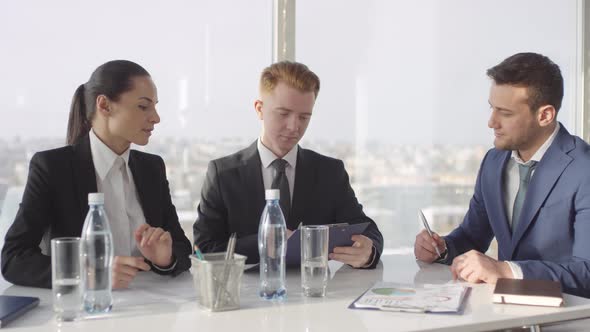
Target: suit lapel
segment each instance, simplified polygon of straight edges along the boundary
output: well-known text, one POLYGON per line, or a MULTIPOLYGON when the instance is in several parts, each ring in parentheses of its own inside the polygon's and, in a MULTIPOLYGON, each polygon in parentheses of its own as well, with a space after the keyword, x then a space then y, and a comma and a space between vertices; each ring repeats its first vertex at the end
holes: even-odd
POLYGON ((511 232, 506 214, 506 208, 504 198, 504 191, 503 187, 504 179, 504 171, 511 155, 510 151, 507 151, 499 155, 495 164, 494 175, 491 181, 490 185, 493 186, 493 192, 491 196, 491 206, 488 210, 488 218, 494 230, 495 235, 499 243, 499 248, 509 248, 511 241, 511 232))
POLYGON ((523 204, 521 216, 512 239, 512 246, 511 257, 520 240, 528 228, 557 181, 567 166, 571 163, 572 158, 566 154, 575 147, 574 142, 572 137, 562 125, 560 130, 554 141, 542 158, 537 166, 527 190, 527 194, 523 204))
POLYGON ((299 146, 297 156, 297 161, 295 173, 295 179, 291 211, 288 228, 293 229, 297 228, 300 222, 308 225, 312 220, 304 220, 305 213, 306 209, 310 207, 309 201, 312 197, 313 189, 315 182, 313 165, 308 155, 306 155, 305 150, 300 147, 299 146))
POLYGON ((239 173, 242 184, 242 188, 244 188, 244 197, 247 197, 248 206, 246 208, 252 215, 253 220, 258 221, 260 215, 256 216, 257 212, 262 210, 265 204, 264 186, 262 177, 261 162, 257 147, 257 143, 256 141, 248 147, 244 152, 243 164, 239 169, 239 173))
POLYGON ((79 199, 78 206, 84 215, 88 208, 88 194, 97 192, 96 175, 91 152, 89 136, 87 135, 83 137, 76 143, 72 146, 74 154, 73 165, 74 181, 79 199))

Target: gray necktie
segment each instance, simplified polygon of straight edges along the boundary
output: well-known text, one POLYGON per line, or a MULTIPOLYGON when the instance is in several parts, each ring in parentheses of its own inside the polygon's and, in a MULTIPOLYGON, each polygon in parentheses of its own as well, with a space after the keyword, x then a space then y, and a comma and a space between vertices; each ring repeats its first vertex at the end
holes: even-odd
POLYGON ((275 170, 275 175, 271 185, 271 189, 280 189, 280 205, 282 209, 286 223, 288 218, 290 210, 290 193, 288 180, 285 171, 285 169, 288 163, 285 159, 275 159, 271 164, 275 170))
POLYGON ((512 232, 516 229, 520 217, 523 204, 524 203, 527 191, 531 176, 532 171, 535 167, 537 163, 536 161, 532 161, 527 165, 523 164, 519 164, 519 173, 520 179, 519 188, 514 202, 512 218, 512 232))

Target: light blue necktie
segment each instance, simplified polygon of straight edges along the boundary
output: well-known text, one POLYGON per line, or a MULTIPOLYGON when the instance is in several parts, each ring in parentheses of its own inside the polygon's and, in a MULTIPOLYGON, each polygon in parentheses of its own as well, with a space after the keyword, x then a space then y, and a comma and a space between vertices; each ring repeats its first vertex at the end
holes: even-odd
POLYGON ((527 191, 531 176, 532 171, 535 167, 537 163, 536 161, 532 161, 528 164, 519 164, 519 173, 520 179, 519 188, 514 202, 512 218, 512 233, 516 228, 520 217, 523 204, 525 200, 527 191))

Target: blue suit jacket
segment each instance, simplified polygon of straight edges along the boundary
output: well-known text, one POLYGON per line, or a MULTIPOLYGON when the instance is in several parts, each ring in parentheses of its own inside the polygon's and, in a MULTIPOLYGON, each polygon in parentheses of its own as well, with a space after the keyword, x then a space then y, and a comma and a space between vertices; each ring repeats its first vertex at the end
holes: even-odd
POLYGON ((560 281, 565 292, 590 298, 590 146, 580 138, 572 135, 562 125, 555 139, 538 164, 529 185, 519 221, 513 235, 508 223, 502 189, 504 170, 512 152, 504 150, 491 149, 484 158, 477 179, 474 193, 467 213, 462 224, 446 237, 449 255, 444 263, 450 264, 454 257, 472 249, 485 253, 495 235, 498 242, 498 259, 516 262, 521 268, 525 279, 546 279, 560 281))

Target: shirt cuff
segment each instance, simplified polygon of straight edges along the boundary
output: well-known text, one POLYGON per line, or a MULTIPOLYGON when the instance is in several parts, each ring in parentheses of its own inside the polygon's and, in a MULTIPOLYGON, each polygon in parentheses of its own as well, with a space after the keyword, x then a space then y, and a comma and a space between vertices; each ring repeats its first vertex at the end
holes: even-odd
POLYGON ((377 255, 376 254, 376 248, 374 244, 372 247, 372 251, 370 261, 369 263, 362 266, 362 268, 366 268, 371 267, 374 262, 377 255))
POLYGON ((522 268, 516 263, 509 261, 505 261, 505 263, 507 263, 510 268, 512 272, 514 280, 515 279, 522 279, 524 278, 522 268))
POLYGON ((443 238, 445 246, 444 250, 441 254, 434 262, 437 263, 442 263, 447 261, 449 253, 448 252, 448 246, 446 242, 443 238))
POLYGON ((161 272, 169 272, 173 270, 176 267, 177 263, 177 259, 175 258, 173 263, 170 265, 166 267, 161 267, 157 265, 152 262, 152 266, 156 269, 161 272))

